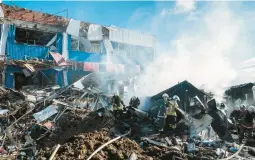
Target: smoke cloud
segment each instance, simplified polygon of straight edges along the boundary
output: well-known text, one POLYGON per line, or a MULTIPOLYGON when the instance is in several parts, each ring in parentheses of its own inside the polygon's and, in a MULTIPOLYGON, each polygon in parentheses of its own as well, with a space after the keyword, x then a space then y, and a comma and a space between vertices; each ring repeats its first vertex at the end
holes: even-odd
MULTIPOLYGON (((198 88, 205 87, 206 91, 210 91, 214 93, 217 98, 221 99, 225 88, 235 84, 246 82, 247 79, 251 80, 251 72, 237 70, 238 63, 241 61, 251 57, 252 53, 251 43, 247 35, 248 31, 247 24, 252 22, 243 17, 247 14, 237 14, 236 10, 240 9, 241 4, 236 2, 234 6, 224 2, 211 2, 206 4, 202 9, 198 10, 194 1, 191 1, 189 4, 178 1, 173 9, 163 9, 152 18, 150 22, 150 26, 148 30, 151 34, 155 34, 159 44, 157 44, 157 56, 154 62, 146 66, 145 72, 138 79, 138 91, 137 95, 143 95, 150 96, 162 91, 186 79, 198 88), (174 14, 183 13, 187 14, 181 16, 181 28, 175 28, 170 25, 172 20, 173 10, 178 11, 174 14), (172 35, 171 29, 176 30, 177 34, 172 35), (168 41, 166 37, 170 37, 168 41)), ((135 28, 140 31, 147 27, 141 26, 141 28, 135 28)))

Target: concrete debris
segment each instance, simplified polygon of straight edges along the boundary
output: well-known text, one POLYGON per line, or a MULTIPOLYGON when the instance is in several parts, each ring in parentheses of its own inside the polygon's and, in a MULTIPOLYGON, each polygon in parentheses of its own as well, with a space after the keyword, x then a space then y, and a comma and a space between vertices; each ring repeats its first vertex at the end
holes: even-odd
POLYGON ((10 19, 25 21, 31 22, 38 23, 45 25, 50 25, 58 27, 68 26, 67 25, 69 22, 69 20, 59 16, 56 16, 44 13, 36 12, 27 9, 15 7, 13 6, 8 6, 2 3, 1 4, 1 5, 4 15, 5 18, 10 19))
MULTIPOLYGON (((160 128, 158 123, 155 123, 158 115, 130 106, 125 106, 118 118, 112 110, 112 105, 110 100, 112 95, 108 94, 95 84, 89 85, 89 80, 83 77, 82 79, 71 85, 64 88, 57 86, 50 86, 45 88, 41 88, 33 86, 25 86, 19 91, 0 87, 0 141, 1 145, 0 150, 0 159, 36 159, 40 160, 51 159, 61 160, 70 159, 124 159, 137 160, 159 159, 165 160, 174 159, 187 160, 200 159, 204 160, 217 159, 230 159, 252 157, 254 154, 254 149, 246 145, 254 146, 255 142, 252 137, 246 137, 243 140, 248 142, 243 144, 238 142, 238 126, 234 127, 228 127, 225 123, 226 117, 217 110, 215 101, 211 100, 206 104, 196 96, 203 109, 199 112, 192 113, 186 112, 180 108, 176 108, 177 116, 177 124, 174 130, 167 130, 160 128), (251 138, 251 140, 246 140, 247 138, 251 138)), ((157 102, 157 106, 161 106, 161 104, 157 102)), ((157 110, 152 104, 154 111, 157 110)), ((163 111, 158 108, 158 112, 163 111)), ((164 120, 163 125, 166 125, 164 120)))

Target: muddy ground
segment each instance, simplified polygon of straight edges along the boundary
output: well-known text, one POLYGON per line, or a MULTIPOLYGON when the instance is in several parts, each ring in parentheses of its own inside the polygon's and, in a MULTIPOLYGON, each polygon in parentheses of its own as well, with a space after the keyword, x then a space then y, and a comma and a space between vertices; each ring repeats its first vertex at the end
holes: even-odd
MULTIPOLYGON (((121 123, 113 118, 112 114, 109 112, 104 113, 104 116, 100 117, 96 112, 90 112, 70 111, 62 116, 58 121, 57 125, 58 127, 55 132, 55 135, 46 137, 38 142, 38 148, 37 160, 42 160, 49 159, 50 156, 58 143, 61 146, 56 155, 56 160, 70 160, 85 159, 89 157, 94 151, 102 145, 115 137, 112 131, 112 127, 121 123)), ((138 136, 132 136, 120 139, 107 146, 98 153, 91 159, 104 160, 115 160, 128 159, 132 153, 136 153, 139 160, 151 160, 149 159, 158 160, 167 160, 175 158, 176 159, 198 159, 193 157, 188 157, 180 152, 173 150, 160 147, 146 143, 141 143, 141 140, 134 138, 138 136)), ((211 159, 205 156, 201 159, 211 159)))

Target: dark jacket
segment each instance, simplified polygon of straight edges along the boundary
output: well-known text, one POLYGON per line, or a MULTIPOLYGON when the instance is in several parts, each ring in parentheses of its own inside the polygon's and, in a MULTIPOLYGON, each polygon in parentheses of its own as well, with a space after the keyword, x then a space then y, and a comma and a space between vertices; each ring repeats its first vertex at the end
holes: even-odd
POLYGON ((139 98, 134 98, 136 99, 131 98, 129 104, 130 107, 138 108, 139 104, 140 106, 140 102, 139 98))
POLYGON ((253 125, 253 120, 255 115, 253 114, 255 113, 251 113, 247 111, 246 111, 245 115, 244 120, 248 125, 253 125))
POLYGON ((236 120, 241 119, 244 117, 244 113, 240 110, 235 110, 231 112, 230 117, 231 118, 235 118, 236 120))

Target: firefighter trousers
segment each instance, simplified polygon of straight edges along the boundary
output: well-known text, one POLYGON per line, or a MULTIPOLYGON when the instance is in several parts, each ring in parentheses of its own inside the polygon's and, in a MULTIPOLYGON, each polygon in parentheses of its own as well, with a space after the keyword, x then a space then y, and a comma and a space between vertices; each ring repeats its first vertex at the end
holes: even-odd
POLYGON ((164 131, 173 131, 176 127, 176 116, 172 115, 168 115, 166 118, 164 131))
POLYGON ((118 117, 122 117, 123 111, 121 110, 113 110, 114 117, 117 118, 118 117))

